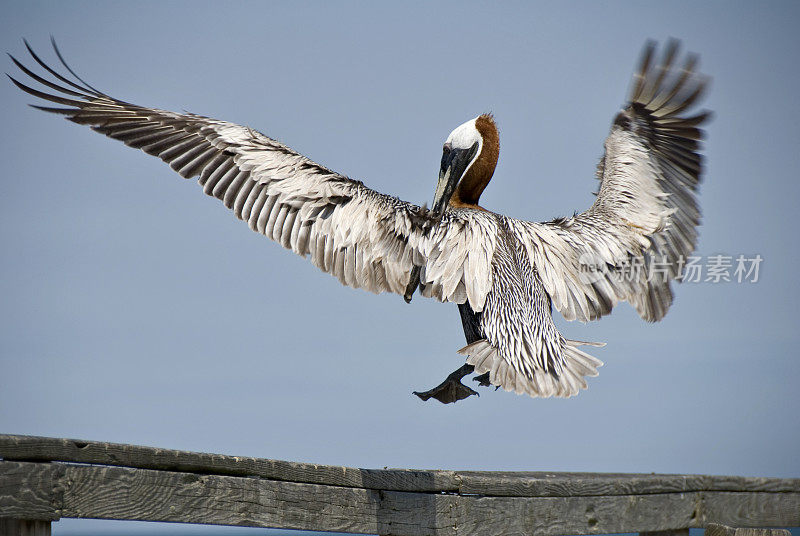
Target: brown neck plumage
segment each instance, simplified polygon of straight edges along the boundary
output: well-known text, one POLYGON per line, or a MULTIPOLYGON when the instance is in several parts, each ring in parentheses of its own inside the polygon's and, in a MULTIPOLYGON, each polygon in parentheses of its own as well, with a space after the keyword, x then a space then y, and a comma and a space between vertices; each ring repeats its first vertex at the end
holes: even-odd
POLYGON ((499 156, 499 135, 494 120, 490 114, 485 114, 478 117, 475 123, 476 127, 483 139, 482 147, 480 153, 475 161, 470 167, 460 181, 449 202, 451 206, 461 208, 474 208, 485 210, 477 204, 483 191, 490 181, 493 175, 499 156))

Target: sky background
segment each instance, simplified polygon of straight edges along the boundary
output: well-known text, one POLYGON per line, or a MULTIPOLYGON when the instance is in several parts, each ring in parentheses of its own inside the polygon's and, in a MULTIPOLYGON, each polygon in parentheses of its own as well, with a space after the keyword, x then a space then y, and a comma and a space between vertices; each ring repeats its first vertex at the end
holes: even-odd
MULTIPOLYGON (((410 391, 431 388, 464 361, 454 352, 465 344, 456 305, 349 290, 302 259, 250 230, 193 182, 182 179, 157 159, 25 105, 35 99, 2 82, 0 225, 0 433, 66 437, 358 467, 728 474, 800 478, 800 361, 798 357, 798 241, 793 223, 800 194, 799 4, 787 3, 485 3, 186 3, 2 2, 1 49, 24 58, 23 36, 47 59, 53 59, 47 36, 55 34, 68 61, 91 84, 120 99, 171 110, 186 110, 251 126, 335 170, 411 202, 431 202, 443 143, 451 129, 483 112, 494 112, 501 133, 501 160, 481 205, 515 217, 539 221, 585 209, 593 202, 594 169, 612 119, 627 95, 629 80, 645 39, 675 37, 701 56, 701 70, 714 78, 705 106, 715 112, 706 147, 707 170, 700 194, 703 217, 698 255, 762 256, 758 283, 682 284, 665 320, 646 325, 626 303, 591 325, 556 320, 567 338, 608 342, 592 353, 607 363, 577 398, 542 400, 487 390, 455 405, 421 402, 410 391)), ((54 535, 153 532, 153 525, 66 520, 54 524, 54 535)), ((161 526, 161 533, 219 534, 226 529, 161 526)))

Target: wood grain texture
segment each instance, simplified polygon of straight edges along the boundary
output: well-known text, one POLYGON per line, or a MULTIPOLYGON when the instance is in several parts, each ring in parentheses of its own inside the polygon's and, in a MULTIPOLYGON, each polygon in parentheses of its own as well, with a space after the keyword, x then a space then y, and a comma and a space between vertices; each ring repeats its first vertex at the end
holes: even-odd
POLYGON ((62 517, 159 521, 299 529, 401 536, 448 535, 541 535, 671 531, 692 527, 703 527, 710 521, 760 527, 796 525, 800 505, 800 493, 758 493, 705 492, 563 497, 495 497, 449 493, 405 492, 279 481, 256 477, 243 477, 109 466, 1 461, 0 466, 0 516, 5 517, 55 519, 62 517))
MULTIPOLYGON (((671 475, 393 470, 370 470, 188 452, 118 444, 8 435, 0 437, 0 518, 46 521, 74 517, 254 526, 402 536, 459 535, 646 533, 650 536, 685 536, 687 527, 703 528, 709 523, 752 528, 800 526, 800 479, 789 479, 671 475)), ((745 533, 725 536, 768 536, 745 533)))
POLYGON ((26 520, 4 518, 0 518, 0 536, 51 536, 51 521, 26 520))
POLYGON ((724 525, 711 523, 706 527, 705 536, 791 536, 791 531, 784 529, 749 528, 735 528, 724 525))
POLYGON ((755 477, 691 475, 603 473, 487 472, 467 471, 456 471, 456 476, 461 480, 460 493, 474 493, 498 496, 592 496, 691 492, 698 491, 800 492, 800 479, 786 479, 755 477))
POLYGON ((668 530, 688 526, 698 514, 695 510, 697 499, 693 494, 652 494, 637 496, 570 497, 517 498, 511 497, 458 497, 460 509, 457 518, 457 534, 462 535, 521 535, 598 534, 668 530))
POLYGON ((9 518, 27 520, 39 520, 44 521, 57 520, 59 516, 58 507, 59 503, 60 483, 57 475, 61 468, 51 466, 51 464, 41 464, 10 462, 2 461, 0 465, 0 518, 9 518))
POLYGON ((526 497, 553 497, 627 495, 708 491, 800 492, 800 479, 786 479, 730 476, 587 473, 493 472, 391 469, 386 470, 364 469, 181 451, 112 443, 12 435, 0 435, 0 457, 9 460, 32 461, 61 461, 237 476, 256 476, 276 480, 381 490, 424 492, 447 492, 493 496, 526 497))
POLYGON ((64 494, 63 517, 141 520, 298 529, 373 534, 401 534, 413 536, 427 534, 442 534, 438 521, 441 514, 449 511, 447 495, 393 492, 268 480, 259 478, 193 474, 117 467, 70 466, 65 477, 68 482, 64 494))
POLYGON ((704 503, 703 507, 705 524, 712 523, 741 528, 790 527, 800 527, 800 493, 755 493, 733 492, 710 492, 704 494, 704 503))
POLYGON ((209 473, 236 476, 258 476, 275 480, 374 489, 409 491, 458 491, 458 480, 453 471, 426 471, 399 469, 381 470, 361 469, 247 457, 230 456, 129 445, 68 439, 10 435, 0 435, 0 458, 8 460, 31 461, 56 461, 99 464, 162 470, 209 473))
POLYGON ((696 508, 699 498, 682 494, 654 494, 641 496, 520 498, 465 496, 449 494, 384 491, 273 481, 257 478, 205 475, 113 467, 73 466, 67 468, 62 516, 113 519, 127 519, 267 527, 404 536, 442 535, 593 534, 667 529, 688 526, 697 515, 696 508))

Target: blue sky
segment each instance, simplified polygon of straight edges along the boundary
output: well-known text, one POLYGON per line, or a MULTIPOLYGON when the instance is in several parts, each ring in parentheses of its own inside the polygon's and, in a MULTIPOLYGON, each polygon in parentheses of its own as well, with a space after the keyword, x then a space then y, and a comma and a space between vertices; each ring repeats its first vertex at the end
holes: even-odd
MULTIPOLYGON (((593 353, 607 364, 576 399, 537 400, 490 390, 453 406, 420 402, 410 391, 431 388, 464 361, 454 352, 464 344, 456 306, 347 289, 303 260, 251 231, 191 181, 182 180, 160 161, 78 126, 25 106, 33 99, 2 82, 0 233, 0 431, 363 467, 698 473, 798 477, 800 432, 797 297, 798 242, 792 223, 800 190, 800 126, 798 4, 696 3, 409 3, 205 3, 5 2, 0 28, 3 50, 24 57, 23 36, 49 59, 48 35, 55 34, 70 64, 91 84, 119 98, 147 106, 190 111, 248 125, 284 142, 318 162, 411 202, 431 202, 442 143, 452 128, 482 112, 493 111, 500 128, 501 156, 494 180, 482 197, 484 207, 523 219, 544 220, 587 208, 593 201, 594 169, 612 118, 625 99, 631 73, 645 39, 680 38, 714 80, 705 106, 715 112, 706 144, 707 168, 700 198, 704 216, 698 255, 762 256, 759 282, 678 285, 674 306, 662 323, 646 324, 625 303, 603 320, 589 324, 556 320, 565 337, 609 343, 593 353)), ((57 534, 153 530, 151 526, 66 520, 54 526, 57 534)))

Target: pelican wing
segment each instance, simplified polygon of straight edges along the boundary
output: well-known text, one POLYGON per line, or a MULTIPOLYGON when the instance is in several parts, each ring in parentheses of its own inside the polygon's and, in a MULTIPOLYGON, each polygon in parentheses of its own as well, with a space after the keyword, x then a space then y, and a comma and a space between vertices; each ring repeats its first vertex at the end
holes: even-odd
POLYGON ((671 280, 680 278, 686 257, 694 251, 700 217, 696 194, 701 175, 700 141, 705 133, 697 127, 709 119, 708 111, 689 116, 686 112, 704 93, 708 79, 695 72, 697 57, 689 55, 683 67, 676 67, 677 42, 669 41, 660 64, 653 64, 654 44, 646 45, 640 69, 634 77, 629 103, 617 116, 605 143, 605 152, 596 172, 600 183, 596 201, 589 210, 570 218, 560 218, 547 223, 512 222, 528 251, 556 308, 568 319, 592 320, 608 313, 618 301, 629 301, 644 320, 657 321, 664 316, 672 302, 671 280))
POLYGON ((198 177, 204 192, 220 200, 251 228, 312 261, 320 269, 337 277, 341 283, 379 293, 385 291, 404 294, 413 265, 421 266, 424 273, 422 281, 428 295, 444 301, 464 302, 469 295, 479 305, 488 290, 486 279, 475 282, 465 277, 463 267, 468 264, 481 273, 489 273, 488 245, 483 257, 469 252, 466 235, 458 230, 470 226, 469 217, 451 213, 441 220, 432 220, 425 209, 378 192, 313 162, 284 145, 248 127, 187 113, 183 114, 138 106, 110 97, 87 84, 70 69, 53 43, 59 59, 75 80, 63 76, 43 62, 25 42, 33 59, 60 83, 41 77, 12 57, 13 61, 25 74, 58 94, 42 92, 10 78, 22 91, 64 107, 34 107, 59 114, 76 123, 90 126, 94 130, 158 157, 185 178, 198 177))

